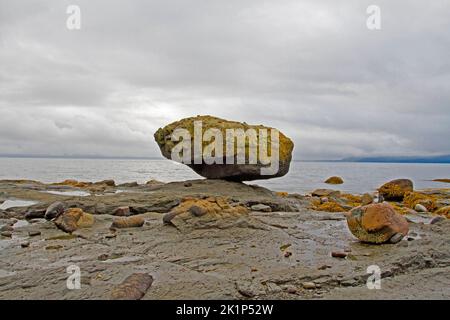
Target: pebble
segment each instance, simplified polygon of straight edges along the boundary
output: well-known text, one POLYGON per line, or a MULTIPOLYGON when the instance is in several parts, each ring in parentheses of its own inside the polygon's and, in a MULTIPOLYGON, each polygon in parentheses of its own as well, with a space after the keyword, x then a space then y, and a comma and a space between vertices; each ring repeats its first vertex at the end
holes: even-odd
POLYGON ((331 256, 337 258, 345 258, 347 257, 347 253, 343 252, 339 252, 333 251, 335 252, 331 252, 331 256))
POLYGON ((12 236, 12 232, 8 231, 3 231, 5 232, 1 232, 0 235, 4 237, 8 237, 11 238, 12 236))
POLYGON ((427 208, 421 204, 416 204, 414 208, 415 211, 420 212, 428 212, 427 208))
POLYGON ((332 268, 332 266, 328 265, 323 265, 319 267, 318 266, 318 270, 325 270, 329 268, 332 268))
POLYGON ((28 234, 31 238, 32 237, 41 235, 41 232, 39 231, 29 231, 28 234))
POLYGON ((297 294, 297 290, 296 288, 292 286, 289 286, 285 288, 285 291, 288 293, 293 294, 297 294))
POLYGON ((30 246, 30 242, 26 241, 24 242, 23 242, 20 244, 22 248, 26 248, 30 246))
POLYGON ((306 282, 302 283, 303 288, 306 289, 311 290, 309 289, 314 289, 316 288, 316 284, 313 282, 306 282))
POLYGON ((288 258, 288 257, 292 256, 292 252, 288 251, 286 253, 285 251, 284 257, 288 258))

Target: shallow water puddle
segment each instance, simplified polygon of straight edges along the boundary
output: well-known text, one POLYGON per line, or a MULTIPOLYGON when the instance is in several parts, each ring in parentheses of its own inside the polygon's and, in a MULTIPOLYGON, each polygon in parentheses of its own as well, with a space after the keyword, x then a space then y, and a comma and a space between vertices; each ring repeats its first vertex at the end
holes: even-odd
POLYGON ((81 197, 90 196, 90 193, 83 191, 74 190, 70 191, 45 191, 43 192, 56 195, 69 196, 79 196, 81 197))
POLYGON ((27 207, 38 203, 34 201, 20 200, 7 200, 0 205, 0 209, 5 210, 9 208, 16 207, 27 207))

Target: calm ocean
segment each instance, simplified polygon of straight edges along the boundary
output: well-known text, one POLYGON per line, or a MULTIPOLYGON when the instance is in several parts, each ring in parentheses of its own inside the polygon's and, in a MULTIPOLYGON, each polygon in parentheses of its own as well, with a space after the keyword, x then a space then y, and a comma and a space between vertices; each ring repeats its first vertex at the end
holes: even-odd
MULTIPOLYGON (((160 180, 166 182, 202 178, 185 166, 168 160, 140 160, 106 159, 60 159, 28 158, 0 158, 0 179, 30 179, 45 182, 52 182, 61 181, 69 178, 84 181, 96 181, 106 179, 113 179, 118 183, 137 181, 143 183, 151 179, 160 180)), ((386 181, 397 178, 409 178, 413 180, 416 189, 450 187, 449 184, 430 181, 437 178, 450 178, 450 164, 412 164, 382 163, 308 162, 293 162, 289 173, 285 177, 267 180, 256 181, 252 183, 264 186, 273 190, 303 193, 307 193, 317 188, 331 188, 322 182, 331 175, 337 175, 343 177, 345 184, 338 186, 332 186, 332 188, 355 193, 362 193, 374 190, 386 181)))

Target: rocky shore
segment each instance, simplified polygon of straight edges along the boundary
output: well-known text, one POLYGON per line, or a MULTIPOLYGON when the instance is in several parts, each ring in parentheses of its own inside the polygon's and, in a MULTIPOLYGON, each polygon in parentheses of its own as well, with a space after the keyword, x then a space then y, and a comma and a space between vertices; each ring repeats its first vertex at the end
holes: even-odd
POLYGON ((306 195, 275 192, 258 186, 228 181, 207 179, 168 183, 151 181, 143 185, 132 183, 118 185, 111 180, 92 183, 67 180, 61 183, 45 184, 35 181, 0 181, 0 299, 308 299, 450 299, 450 224, 449 219, 450 189, 416 191, 406 183, 396 183, 373 194, 355 195, 328 189, 315 190, 306 195), (387 239, 399 232, 404 232, 395 243, 373 244, 357 238, 347 221, 351 217, 358 219, 356 226, 372 231, 367 222, 370 206, 387 205, 384 225, 375 232, 392 232, 387 239), (374 265, 379 266, 382 277, 382 290, 369 290, 366 285, 368 277, 367 268, 374 265), (82 288, 72 290, 67 287, 68 266, 80 267, 82 288))

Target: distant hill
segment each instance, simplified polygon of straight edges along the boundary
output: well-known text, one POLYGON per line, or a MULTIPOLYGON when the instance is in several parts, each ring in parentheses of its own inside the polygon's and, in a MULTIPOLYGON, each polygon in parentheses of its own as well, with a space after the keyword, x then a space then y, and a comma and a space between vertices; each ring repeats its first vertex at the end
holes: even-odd
POLYGON ((367 162, 390 163, 450 163, 450 155, 442 155, 438 156, 396 156, 389 156, 367 157, 350 157, 342 159, 341 161, 346 162, 367 162))

